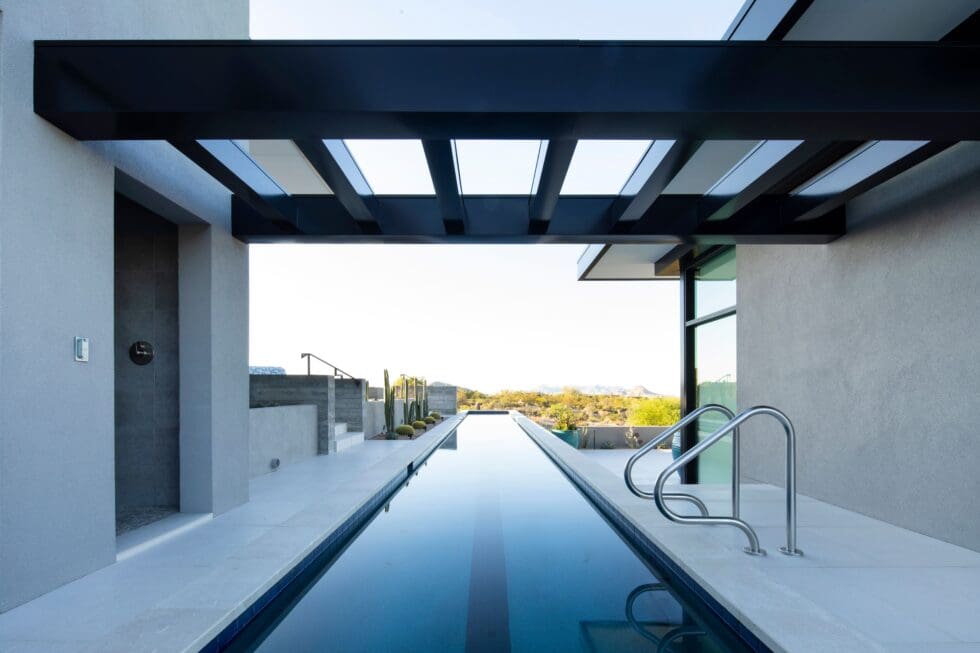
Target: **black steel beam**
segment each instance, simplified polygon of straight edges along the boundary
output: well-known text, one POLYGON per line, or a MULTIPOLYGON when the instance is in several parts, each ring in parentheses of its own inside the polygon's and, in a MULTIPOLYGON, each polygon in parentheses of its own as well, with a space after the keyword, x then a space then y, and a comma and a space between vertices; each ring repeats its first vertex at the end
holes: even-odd
POLYGON ((377 224, 376 218, 369 207, 365 197, 360 195, 338 162, 330 152, 322 140, 314 139, 303 139, 294 141, 296 145, 321 177, 325 181, 339 201, 351 216, 357 221, 377 224))
POLYGON ((113 41, 68 42, 35 42, 34 111, 78 139, 327 138, 510 138, 795 139, 862 140, 883 139, 980 140, 980 45, 957 43, 725 42, 449 42, 113 41))
POLYGON ((437 197, 446 233, 451 234, 465 234, 468 229, 466 208, 461 197, 459 183, 451 141, 447 140, 440 140, 424 139, 422 143, 429 171, 437 197))
MULTIPOLYGON (((701 146, 703 142, 682 139, 674 142, 634 196, 621 196, 609 208, 597 230, 599 234, 614 231, 618 224, 624 228, 642 217, 653 205, 666 187, 690 160, 701 146)), ((643 161, 636 170, 643 170, 643 161)))
MULTIPOLYGON (((362 223, 355 222, 336 196, 294 196, 291 201, 295 209, 295 235, 284 238, 281 230, 244 201, 236 201, 233 210, 235 235, 250 242, 271 242, 285 240, 304 240, 332 242, 414 242, 587 243, 596 241, 590 230, 568 229, 558 233, 532 234, 527 233, 527 196, 473 196, 466 199, 471 228, 465 232, 449 233, 443 229, 440 201, 433 196, 380 196, 376 198, 380 229, 377 233, 365 232, 362 223)), ((602 239, 611 243, 648 242, 699 244, 768 243, 826 243, 844 234, 843 207, 815 220, 796 222, 789 218, 797 207, 796 200, 782 196, 762 198, 729 220, 705 222, 699 218, 697 196, 664 196, 641 222, 643 227, 627 234, 609 234, 602 239)), ((552 217, 568 225, 601 218, 603 201, 607 204, 614 198, 562 197, 552 217)))
POLYGON ((810 221, 845 205, 848 201, 898 175, 952 146, 954 143, 934 141, 926 144, 865 178, 858 181, 843 192, 825 197, 800 197, 793 200, 795 211, 786 216, 795 221, 800 222, 810 221))
POLYGON ((730 197, 719 197, 705 196, 701 201, 702 220, 710 221, 727 219, 749 206, 752 202, 766 194, 774 195, 787 193, 820 172, 860 146, 859 142, 828 143, 823 141, 805 141, 769 168, 737 194, 730 197))
POLYGON ((674 235, 682 243, 699 243, 716 244, 764 242, 777 243, 783 242, 814 243, 829 242, 845 233, 843 202, 830 208, 811 221, 797 221, 796 216, 804 214, 818 204, 811 199, 778 195, 766 195, 759 197, 746 209, 725 220, 705 221, 711 208, 705 205, 703 195, 663 195, 629 231, 629 235, 636 237, 674 235))
POLYGON ((547 142, 544 162, 543 160, 537 191, 530 202, 529 217, 532 229, 537 230, 543 228, 547 232, 551 226, 550 222, 558 202, 560 192, 566 176, 577 142, 573 140, 560 139, 547 142))
POLYGON ((265 174, 244 152, 237 162, 221 160, 205 147, 196 141, 172 140, 170 144, 182 153, 230 191, 243 203, 249 206, 254 213, 262 218, 274 233, 283 234, 291 234, 299 232, 294 209, 290 197, 283 192, 272 195, 261 195, 245 179, 250 174, 265 174), (254 171, 243 169, 243 166, 254 166, 254 171))

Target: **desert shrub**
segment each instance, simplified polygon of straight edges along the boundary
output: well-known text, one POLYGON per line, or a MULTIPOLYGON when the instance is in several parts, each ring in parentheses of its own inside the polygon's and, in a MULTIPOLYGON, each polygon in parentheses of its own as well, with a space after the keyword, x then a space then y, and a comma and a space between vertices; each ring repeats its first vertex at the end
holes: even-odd
POLYGON ((613 442, 606 440, 607 441, 603 441, 600 445, 600 449, 608 450, 616 448, 613 442))
POLYGON ((426 427, 426 423, 421 420, 417 420, 412 423, 412 426, 416 429, 420 429, 424 430, 426 427))
POLYGON ((435 420, 436 421, 433 417, 429 416, 424 418, 424 420, 423 420, 425 424, 430 425, 435 424, 435 420))
POLYGON ((628 420, 631 425, 642 426, 659 426, 672 424, 680 419, 680 407, 678 398, 668 397, 656 397, 642 400, 630 411, 628 420))
POLYGON ((415 430, 412 425, 404 424, 398 426, 395 430, 396 435, 410 436, 414 435, 415 430))
POLYGON ((553 407, 550 412, 551 417, 555 423, 555 429, 560 430, 574 430, 575 428, 573 413, 569 407, 563 404, 560 404, 553 407))

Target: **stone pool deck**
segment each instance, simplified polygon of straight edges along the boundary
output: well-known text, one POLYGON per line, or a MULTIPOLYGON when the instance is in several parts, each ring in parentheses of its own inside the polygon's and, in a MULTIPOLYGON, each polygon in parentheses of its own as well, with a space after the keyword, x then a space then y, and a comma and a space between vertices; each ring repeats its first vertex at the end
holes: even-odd
MULTIPOLYGON (((798 544, 806 555, 793 559, 777 552, 784 542, 785 494, 780 488, 757 484, 742 484, 742 517, 756 529, 767 557, 751 557, 742 552, 746 537, 732 527, 675 524, 663 518, 652 503, 632 495, 624 485, 621 473, 629 452, 610 452, 605 457, 575 450, 523 417, 519 421, 542 447, 590 485, 596 493, 617 508, 636 531, 650 541, 772 650, 796 653, 887 651, 934 653, 980 653, 980 553, 960 547, 801 495, 798 499, 798 544)), ((730 490, 727 486, 686 486, 686 490, 701 497, 714 515, 730 515, 730 490)), ((659 461, 654 460, 638 479, 651 483, 659 461)), ((680 513, 686 504, 677 504, 680 513)))
POLYGON ((164 533, 163 525, 148 525, 151 537, 140 537, 141 529, 127 533, 115 563, 0 615, 0 651, 7 653, 59 653, 199 651, 218 635, 393 480, 405 472, 409 463, 427 455, 463 417, 452 416, 413 441, 372 441, 341 452, 304 461, 250 481, 250 502, 212 519, 206 516, 173 516, 174 529, 164 533))

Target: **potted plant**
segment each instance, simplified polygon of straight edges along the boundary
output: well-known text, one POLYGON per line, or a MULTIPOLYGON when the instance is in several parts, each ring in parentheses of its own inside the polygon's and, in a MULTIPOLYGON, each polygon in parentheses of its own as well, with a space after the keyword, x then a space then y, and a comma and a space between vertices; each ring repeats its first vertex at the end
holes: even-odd
POLYGON ((563 405, 558 405, 553 408, 551 412, 551 416, 554 421, 554 427, 551 432, 574 448, 578 448, 579 444, 580 434, 574 422, 574 418, 571 409, 563 405))

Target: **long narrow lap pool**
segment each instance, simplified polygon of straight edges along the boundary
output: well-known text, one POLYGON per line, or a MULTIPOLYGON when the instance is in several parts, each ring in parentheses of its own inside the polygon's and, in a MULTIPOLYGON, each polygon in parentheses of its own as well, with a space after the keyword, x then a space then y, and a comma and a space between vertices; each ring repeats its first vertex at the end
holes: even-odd
POLYGON ((719 620, 685 592, 665 584, 659 572, 642 560, 511 418, 505 415, 472 415, 466 418, 411 480, 335 559, 325 561, 268 606, 231 644, 230 650, 282 652, 491 651, 664 651, 689 652, 747 650, 719 620))

